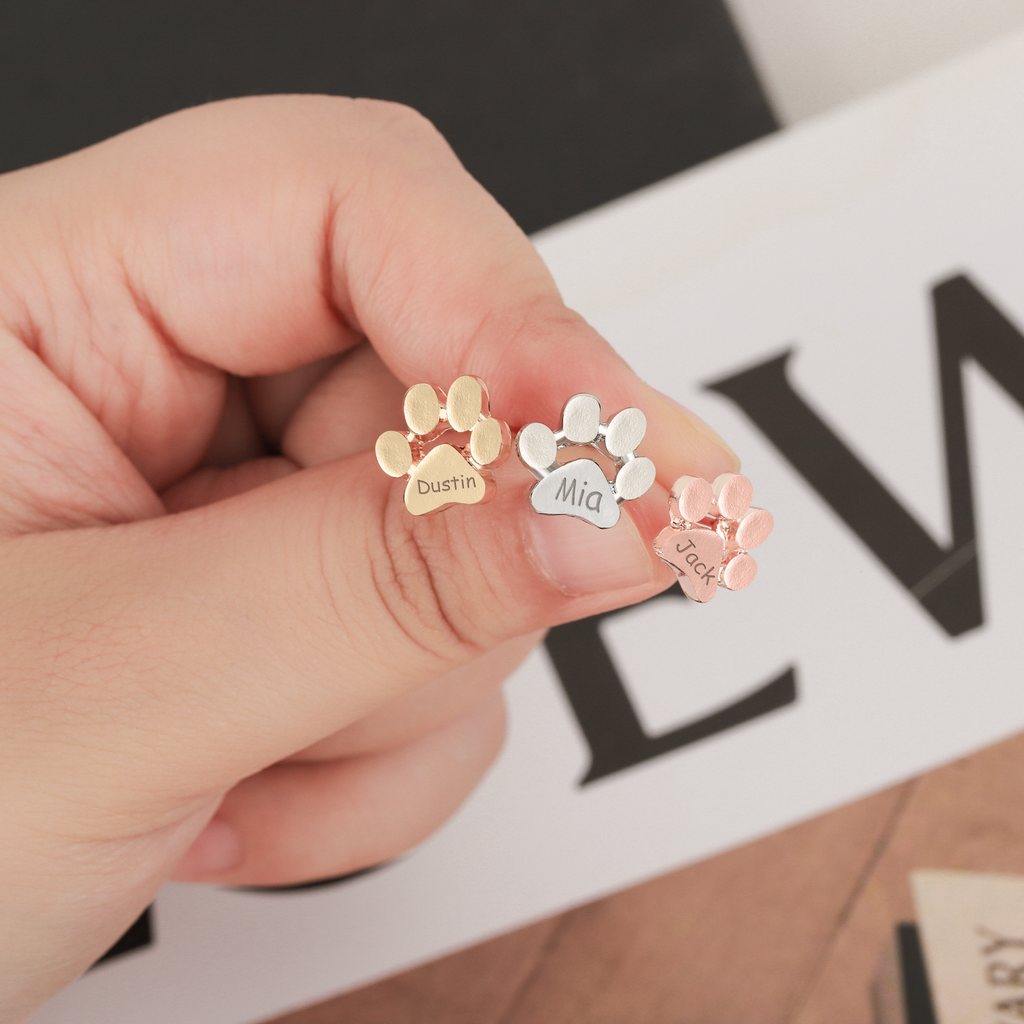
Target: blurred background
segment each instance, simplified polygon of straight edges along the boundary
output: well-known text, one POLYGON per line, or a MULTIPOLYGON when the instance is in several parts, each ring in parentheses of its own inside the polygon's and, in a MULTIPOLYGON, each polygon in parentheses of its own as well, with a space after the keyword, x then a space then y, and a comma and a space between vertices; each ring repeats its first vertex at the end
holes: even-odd
POLYGON ((807 117, 1024 24, 1024 5, 1015 0, 545 0, 239 0, 7 0, 0 10, 0 172, 50 159, 182 107, 231 96, 281 92, 318 92, 375 97, 410 103, 433 120, 472 172, 530 233, 720 154, 785 124, 807 117))

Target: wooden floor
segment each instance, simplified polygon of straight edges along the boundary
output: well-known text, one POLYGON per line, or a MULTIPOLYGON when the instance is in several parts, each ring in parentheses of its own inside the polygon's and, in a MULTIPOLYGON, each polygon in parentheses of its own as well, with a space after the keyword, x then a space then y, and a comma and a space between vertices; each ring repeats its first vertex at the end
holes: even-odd
POLYGON ((880 958, 897 922, 913 918, 906 875, 917 866, 1024 872, 1024 739, 1023 735, 919 778, 775 835, 328 1002, 276 1020, 281 1024, 656 1024, 872 1024, 870 989, 880 958))

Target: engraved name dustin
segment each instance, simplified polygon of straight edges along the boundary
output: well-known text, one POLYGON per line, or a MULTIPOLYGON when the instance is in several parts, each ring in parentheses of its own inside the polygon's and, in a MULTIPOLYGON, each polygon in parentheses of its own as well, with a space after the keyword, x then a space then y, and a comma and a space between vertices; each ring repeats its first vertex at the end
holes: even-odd
MULTIPOLYGON (((715 575, 715 568, 709 568, 705 563, 698 561, 698 556, 694 550, 684 558, 685 562, 692 567, 694 572, 700 574, 700 579, 707 581, 708 585, 713 580, 717 578, 715 575)), ((684 554, 691 549, 696 548, 692 538, 685 548, 676 543, 675 547, 678 554, 684 554)))
POLYGON ((599 491, 586 492, 587 481, 583 482, 581 486, 578 501, 576 493, 577 482, 575 478, 571 480, 571 486, 567 484, 567 479, 563 477, 555 494, 555 500, 560 500, 574 506, 584 507, 599 514, 601 510, 601 502, 604 494, 599 491), (596 498, 596 504, 590 503, 596 498))
POLYGON ((429 493, 440 493, 455 490, 473 488, 477 488, 477 479, 473 477, 459 476, 454 476, 440 481, 427 481, 420 478, 416 478, 417 490, 420 495, 425 495, 429 493))

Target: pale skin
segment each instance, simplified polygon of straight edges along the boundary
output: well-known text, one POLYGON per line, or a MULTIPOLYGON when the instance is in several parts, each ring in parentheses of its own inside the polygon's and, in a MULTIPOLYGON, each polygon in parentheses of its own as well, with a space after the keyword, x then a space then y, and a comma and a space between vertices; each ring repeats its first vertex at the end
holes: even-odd
POLYGON ((500 684, 551 625, 645 599, 674 581, 648 552, 666 519, 666 489, 683 471, 710 479, 738 466, 715 434, 640 381, 581 317, 566 308, 535 249, 420 116, 394 104, 315 97, 276 97, 217 104, 174 115, 62 160, 0 177, 0 811, 0 937, 0 983, 0 1022, 19 1022, 108 948, 169 877, 231 885, 283 884, 339 874, 387 860, 416 844, 452 814, 495 758, 505 733, 500 684), (401 426, 401 394, 414 382, 448 384, 463 373, 486 380, 495 413, 513 424, 555 422, 567 396, 589 390, 610 412, 635 404, 648 415, 644 453, 658 465, 658 482, 607 539, 585 524, 560 546, 532 526, 526 494, 534 480, 513 460, 500 469, 493 503, 412 518, 402 504, 403 485, 379 471, 372 448, 379 432, 401 426), (587 547, 577 572, 570 563, 576 542, 587 547))

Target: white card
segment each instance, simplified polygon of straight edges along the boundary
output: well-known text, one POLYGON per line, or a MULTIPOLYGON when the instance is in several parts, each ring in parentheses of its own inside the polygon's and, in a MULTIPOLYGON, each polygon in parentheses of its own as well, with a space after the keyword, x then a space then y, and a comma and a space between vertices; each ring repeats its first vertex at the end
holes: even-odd
POLYGON ((38 1016, 39 1024, 244 1024, 328 996, 772 832, 1010 735, 1023 728, 1024 488, 1024 412, 1007 391, 1024 369, 1024 246, 1024 39, 1019 36, 896 90, 776 136, 545 233, 537 241, 568 299, 621 349, 642 375, 704 415, 742 454, 758 503, 776 514, 776 533, 755 553, 761 573, 749 591, 720 594, 707 606, 667 597, 576 630, 583 648, 552 640, 565 680, 541 649, 509 683, 511 737, 499 762, 465 807, 439 833, 389 867, 335 887, 272 895, 168 885, 156 903, 154 945, 99 967, 53 1000, 38 1016), (951 525, 940 395, 945 394, 956 481, 951 525), (939 389, 937 336, 942 336, 949 380, 939 389), (789 348, 789 391, 772 360, 789 348), (702 387, 727 378, 742 401, 702 387), (959 419, 955 400, 962 355, 965 410, 959 419))
POLYGON ((1024 877, 962 871, 914 871, 911 876, 912 890, 938 1024, 1008 1024, 1024 1017, 1024 877))

